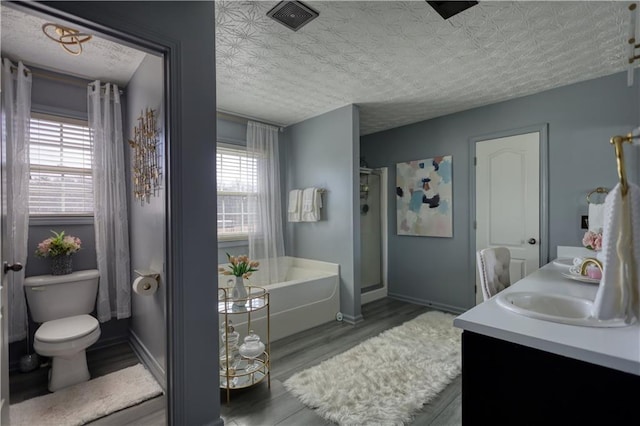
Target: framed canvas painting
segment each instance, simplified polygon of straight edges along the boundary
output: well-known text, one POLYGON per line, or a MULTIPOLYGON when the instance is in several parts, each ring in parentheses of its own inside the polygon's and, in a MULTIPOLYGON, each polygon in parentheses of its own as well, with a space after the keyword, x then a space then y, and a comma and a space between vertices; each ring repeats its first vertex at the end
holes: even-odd
POLYGON ((431 237, 452 237, 452 156, 442 156, 429 159, 398 163, 396 172, 397 228, 398 235, 424 236, 431 237))

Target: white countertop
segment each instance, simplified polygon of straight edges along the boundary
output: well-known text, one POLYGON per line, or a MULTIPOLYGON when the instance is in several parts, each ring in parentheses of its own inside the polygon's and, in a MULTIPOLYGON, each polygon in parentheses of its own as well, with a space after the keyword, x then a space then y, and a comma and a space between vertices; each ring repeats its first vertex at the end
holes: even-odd
MULTIPOLYGON (((509 311, 496 304, 495 297, 458 316, 454 321, 454 326, 465 330, 510 342, 626 372, 640 376, 640 324, 637 322, 631 326, 618 328, 601 328, 567 325, 527 317, 509 311)), ((578 282, 562 277, 561 272, 566 272, 567 268, 550 263, 504 290, 504 292, 519 291, 531 291, 569 295, 595 300, 597 285, 578 282)))

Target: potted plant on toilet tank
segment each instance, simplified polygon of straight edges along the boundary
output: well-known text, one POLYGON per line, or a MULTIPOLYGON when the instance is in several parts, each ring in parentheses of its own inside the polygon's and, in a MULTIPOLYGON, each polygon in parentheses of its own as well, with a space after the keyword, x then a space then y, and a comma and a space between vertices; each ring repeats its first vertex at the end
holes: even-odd
POLYGON ((75 236, 65 235, 65 231, 57 232, 51 230, 54 236, 46 239, 39 243, 35 253, 39 257, 51 258, 51 275, 63 275, 72 273, 72 254, 77 252, 81 247, 81 240, 75 236))

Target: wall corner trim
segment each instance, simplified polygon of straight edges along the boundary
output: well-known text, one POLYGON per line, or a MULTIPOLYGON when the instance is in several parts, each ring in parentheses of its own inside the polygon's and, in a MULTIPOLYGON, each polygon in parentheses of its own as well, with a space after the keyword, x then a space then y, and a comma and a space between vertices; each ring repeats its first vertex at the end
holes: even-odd
POLYGON ((166 373, 162 367, 152 355, 133 330, 130 330, 130 339, 129 341, 135 353, 145 366, 159 383, 165 393, 167 392, 166 379, 166 373))

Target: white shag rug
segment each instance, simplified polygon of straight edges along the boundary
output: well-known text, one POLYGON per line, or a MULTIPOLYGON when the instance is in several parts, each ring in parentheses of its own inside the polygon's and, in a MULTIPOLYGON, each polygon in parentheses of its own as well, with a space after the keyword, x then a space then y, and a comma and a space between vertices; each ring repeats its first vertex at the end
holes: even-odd
POLYGON ((431 310, 397 327, 388 330, 322 363, 294 375, 284 383, 285 388, 325 419, 344 425, 401 425, 410 421, 417 411, 441 392, 461 371, 461 330, 453 327, 453 315, 431 310))
POLYGON ((11 425, 49 425, 61 426, 82 425, 112 413, 137 404, 161 394, 162 390, 160 386, 141 363, 133 366, 42 396, 30 399, 10 406, 10 415, 11 425))

